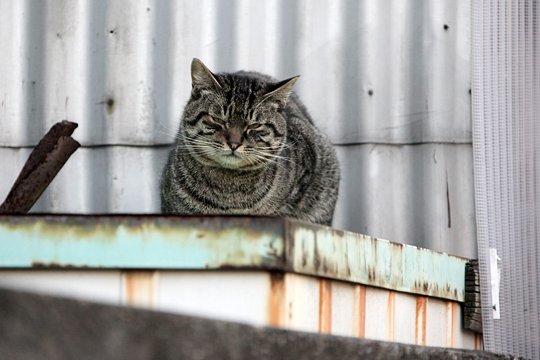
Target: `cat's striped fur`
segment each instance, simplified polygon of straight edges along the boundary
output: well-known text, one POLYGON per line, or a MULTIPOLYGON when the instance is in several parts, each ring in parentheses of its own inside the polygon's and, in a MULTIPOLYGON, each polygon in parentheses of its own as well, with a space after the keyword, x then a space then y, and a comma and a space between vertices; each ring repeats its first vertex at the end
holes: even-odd
POLYGON ((335 152, 330 142, 314 125, 308 113, 291 89, 298 78, 278 82, 265 75, 249 72, 213 74, 198 60, 194 59, 192 65, 192 95, 185 108, 175 144, 163 173, 161 184, 162 211, 166 213, 185 214, 230 214, 287 216, 327 225, 331 224, 338 192, 339 176, 339 167, 335 152))

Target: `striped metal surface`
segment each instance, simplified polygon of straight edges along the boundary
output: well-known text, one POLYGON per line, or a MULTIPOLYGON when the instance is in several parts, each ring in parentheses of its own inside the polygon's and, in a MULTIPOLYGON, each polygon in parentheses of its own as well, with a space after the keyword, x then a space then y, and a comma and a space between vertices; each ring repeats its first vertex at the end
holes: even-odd
POLYGON ((530 0, 510 2, 500 0, 484 1, 475 0, 473 4, 473 106, 474 144, 475 198, 477 206, 478 248, 483 326, 486 350, 507 353, 529 359, 540 359, 540 141, 540 8, 537 1, 530 0))
POLYGON ((178 118, 190 93, 189 66, 192 57, 199 57, 214 71, 257 70, 281 78, 302 74, 296 88, 316 121, 337 146, 343 170, 342 188, 334 226, 468 257, 475 257, 474 206, 472 200, 472 169, 470 111, 470 3, 464 0, 422 1, 336 0, 297 1, 275 0, 256 2, 244 0, 164 1, 0 0, 0 46, 9 56, 0 56, 0 158, 4 168, 0 177, 0 199, 6 194, 29 149, 52 123, 66 118, 81 125, 73 136, 83 144, 33 211, 89 213, 98 212, 159 212, 157 188, 168 145, 172 142, 178 118))

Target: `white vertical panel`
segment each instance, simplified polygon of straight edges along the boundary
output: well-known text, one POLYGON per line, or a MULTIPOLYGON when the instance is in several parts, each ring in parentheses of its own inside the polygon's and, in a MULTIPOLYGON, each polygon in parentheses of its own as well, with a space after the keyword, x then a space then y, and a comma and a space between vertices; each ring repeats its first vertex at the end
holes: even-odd
POLYGON ((366 309, 365 332, 365 337, 369 339, 384 340, 389 340, 388 337, 390 329, 388 325, 389 315, 388 311, 389 309, 389 299, 390 291, 376 288, 368 287, 366 293, 366 309))
POLYGON ((332 288, 331 333, 335 335, 350 336, 356 335, 354 333, 355 322, 359 320, 353 316, 355 307, 355 285, 333 281, 332 284, 332 288))
POLYGON ((0 287, 10 288, 23 291, 36 292, 45 294, 106 303, 119 305, 121 297, 121 284, 119 271, 78 271, 72 270, 68 271, 64 270, 2 270, 0 273, 0 287))
POLYGON ((182 271, 180 272, 160 272, 158 279, 157 291, 155 299, 155 309, 162 311, 181 313, 204 317, 208 317, 239 322, 244 322, 259 325, 267 325, 268 302, 270 286, 269 274, 261 272, 198 272, 182 271))
POLYGON ((315 278, 293 274, 286 274, 285 281, 287 301, 286 304, 287 313, 286 320, 286 327, 293 330, 319 332, 319 303, 320 299, 319 292, 319 284, 320 280, 315 278))
POLYGON ((426 339, 428 344, 431 346, 438 346, 442 347, 447 346, 448 317, 446 301, 429 298, 428 302, 427 313, 426 339))
POLYGON ((416 322, 416 297, 412 295, 395 292, 394 333, 394 341, 404 343, 415 344, 416 322))
POLYGON ((455 341, 454 347, 458 348, 471 349, 475 349, 475 337, 477 336, 481 337, 481 334, 477 334, 471 331, 464 329, 463 325, 463 321, 462 306, 458 303, 454 303, 455 309, 453 314, 454 318, 452 320, 454 324, 453 330, 454 332, 453 336, 455 341))

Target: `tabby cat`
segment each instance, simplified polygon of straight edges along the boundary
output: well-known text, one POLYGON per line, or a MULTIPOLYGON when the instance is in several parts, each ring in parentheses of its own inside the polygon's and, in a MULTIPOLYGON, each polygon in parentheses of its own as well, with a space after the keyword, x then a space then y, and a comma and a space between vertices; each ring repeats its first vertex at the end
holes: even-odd
POLYGON ((286 216, 322 224, 331 225, 338 192, 339 178, 339 166, 334 149, 329 141, 314 125, 308 113, 292 89, 298 77, 278 82, 268 76, 253 72, 243 72, 214 74, 197 58, 191 63, 192 92, 183 114, 175 145, 171 152, 161 180, 161 192, 162 212, 172 214, 229 214, 286 216))

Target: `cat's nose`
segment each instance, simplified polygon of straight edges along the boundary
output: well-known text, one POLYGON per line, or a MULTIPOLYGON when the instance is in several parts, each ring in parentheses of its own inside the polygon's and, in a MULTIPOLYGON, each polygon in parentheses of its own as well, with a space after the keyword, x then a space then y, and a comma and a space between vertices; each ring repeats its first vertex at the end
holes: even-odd
POLYGON ((232 151, 234 151, 238 149, 241 145, 241 143, 233 142, 228 142, 228 145, 232 151))
POLYGON ((238 128, 234 127, 230 128, 226 134, 226 140, 229 147, 233 152, 237 150, 242 144, 243 138, 242 133, 238 128))

